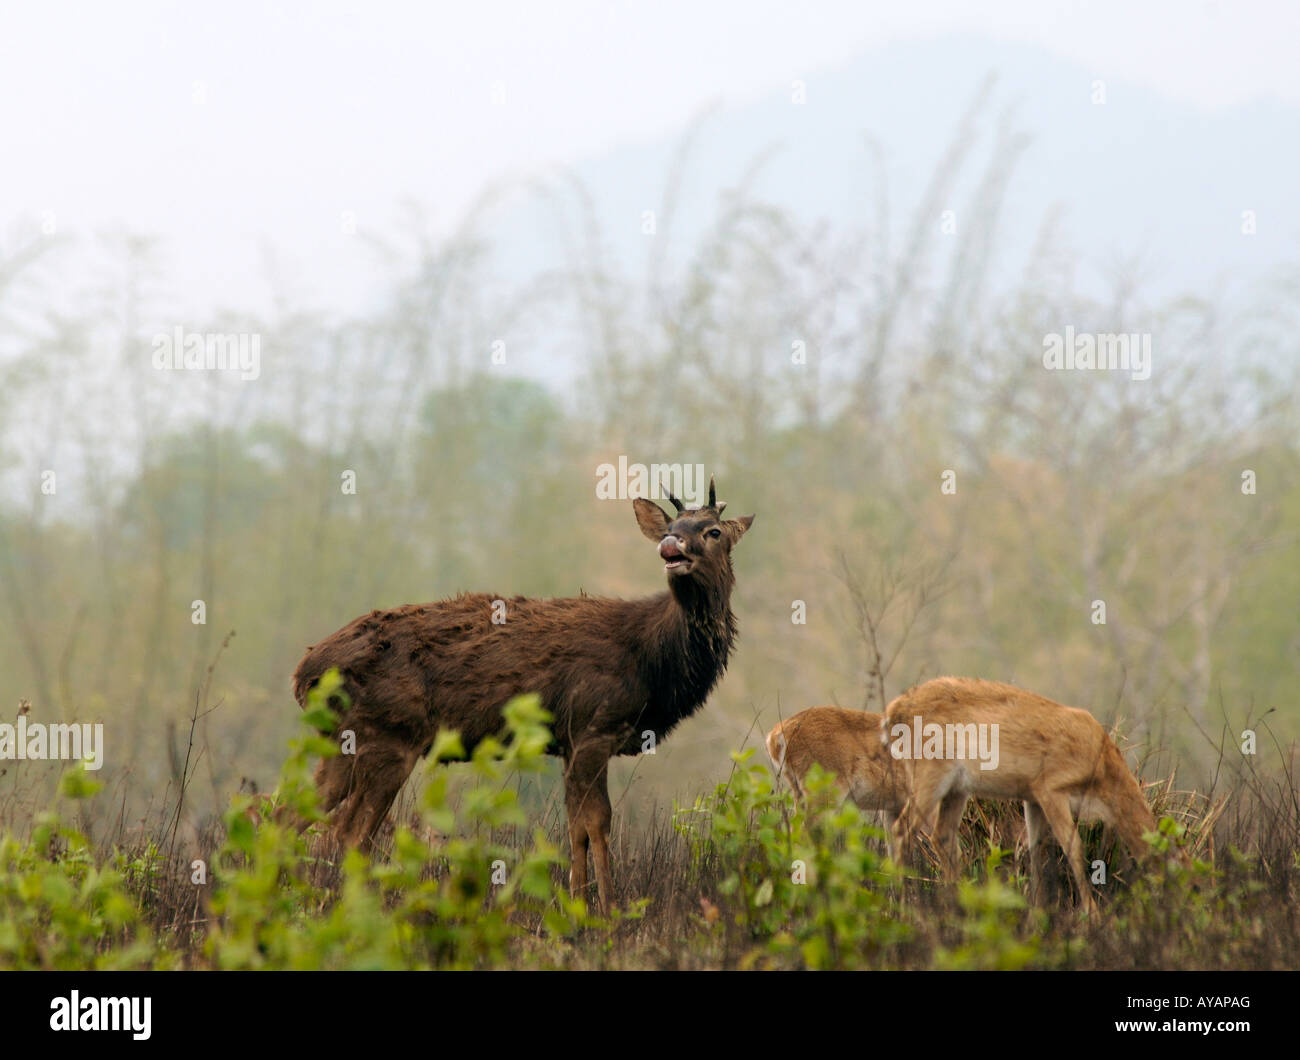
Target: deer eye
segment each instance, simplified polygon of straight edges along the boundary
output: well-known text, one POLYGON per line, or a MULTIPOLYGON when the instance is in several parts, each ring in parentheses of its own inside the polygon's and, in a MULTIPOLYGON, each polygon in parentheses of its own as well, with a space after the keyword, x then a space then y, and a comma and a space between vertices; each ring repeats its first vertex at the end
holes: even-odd
POLYGON ((722 537, 722 531, 718 528, 715 527, 709 531, 709 536, 716 539, 722 537))

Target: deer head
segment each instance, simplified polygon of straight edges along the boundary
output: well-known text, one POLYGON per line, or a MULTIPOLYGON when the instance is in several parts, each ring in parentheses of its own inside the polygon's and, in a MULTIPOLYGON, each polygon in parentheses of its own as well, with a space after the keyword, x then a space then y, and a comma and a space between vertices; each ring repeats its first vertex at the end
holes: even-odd
POLYGON ((668 490, 667 495, 677 514, 672 518, 653 502, 639 498, 633 501, 638 525, 647 538, 657 543, 659 555, 663 559, 670 586, 683 579, 731 586, 731 550, 753 523, 753 515, 732 519, 721 518, 727 502, 717 502, 714 482, 711 477, 707 506, 688 509, 668 490))

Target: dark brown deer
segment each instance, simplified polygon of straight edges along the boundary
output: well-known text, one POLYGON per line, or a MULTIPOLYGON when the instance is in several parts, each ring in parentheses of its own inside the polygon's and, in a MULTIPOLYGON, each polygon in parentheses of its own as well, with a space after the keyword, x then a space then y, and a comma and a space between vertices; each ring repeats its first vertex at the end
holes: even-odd
POLYGON ((606 769, 611 756, 640 754, 648 731, 660 742, 679 722, 698 711, 724 671, 737 633, 730 598, 734 583, 730 551, 749 528, 754 516, 724 520, 711 478, 707 506, 690 510, 669 493, 677 514, 672 518, 648 499, 633 500, 638 526, 659 547, 669 591, 647 598, 627 600, 583 596, 557 599, 511 598, 502 621, 493 594, 462 594, 445 601, 370 612, 309 649, 294 673, 293 692, 299 704, 328 668, 338 667, 351 703, 338 728, 356 733, 356 753, 323 760, 315 777, 321 799, 340 841, 367 848, 416 762, 430 749, 439 730, 458 730, 467 753, 484 737, 501 731, 503 705, 518 693, 537 692, 554 719, 551 753, 562 757, 572 859, 570 883, 574 895, 586 894, 588 848, 593 856, 600 906, 608 910, 611 898, 608 841, 611 816, 606 769))

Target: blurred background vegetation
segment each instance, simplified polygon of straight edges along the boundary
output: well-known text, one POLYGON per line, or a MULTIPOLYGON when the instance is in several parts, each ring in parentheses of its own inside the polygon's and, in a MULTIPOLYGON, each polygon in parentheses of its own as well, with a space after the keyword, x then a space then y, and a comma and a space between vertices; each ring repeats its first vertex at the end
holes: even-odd
MULTIPOLYGON (((31 721, 104 721, 113 823, 130 822, 175 798, 198 689, 229 630, 196 737, 201 753, 186 805, 196 827, 238 788, 270 785, 298 719, 288 680, 304 648, 368 609, 438 599, 462 590, 535 595, 646 595, 664 589, 661 562, 636 528, 629 502, 596 499, 597 467, 611 461, 703 464, 733 512, 758 516, 736 554, 739 651, 712 702, 647 759, 618 761, 611 786, 623 813, 705 791, 730 771, 729 750, 754 743, 778 718, 822 702, 856 706, 945 672, 1011 681, 1094 713, 1192 784, 1205 784, 1262 716, 1281 745, 1300 734, 1295 694, 1300 645, 1300 495, 1298 266, 1241 299, 1205 292, 1148 301, 1137 270, 1116 269, 1110 299, 1083 297, 1052 216, 1016 284, 994 291, 986 284, 1019 140, 1003 131, 980 173, 970 127, 961 124, 913 215, 900 225, 877 190, 862 190, 875 221, 854 232, 798 220, 739 182, 718 196, 710 230, 682 245, 671 228, 674 191, 690 168, 688 149, 665 177, 663 205, 643 263, 617 261, 581 184, 563 178, 525 189, 554 212, 549 268, 508 283, 492 235, 492 195, 450 236, 434 237, 417 214, 372 251, 387 294, 369 315, 344 318, 284 294, 273 314, 180 321, 169 315, 165 249, 140 232, 65 239, 30 228, 5 244, 0 275, 0 721, 31 700, 31 721), (1150 332, 1153 375, 1044 371, 1043 337, 1071 326, 1080 332, 1150 332), (151 337, 178 324, 188 331, 260 335, 261 376, 154 370, 151 337), (100 257, 97 283, 69 290, 60 262, 88 249, 100 257), (951 234, 938 220, 962 174, 976 190, 951 234), (523 350, 549 371, 518 371, 523 350), (194 600, 206 602, 206 624, 191 622, 194 600), (1093 600, 1106 602, 1106 624, 1093 623, 1093 600), (340 489, 346 470, 356 472, 355 496, 340 489)), ((36 802, 59 768, 0 762, 0 812, 36 802)), ((1261 728, 1260 756, 1280 753, 1261 728)))

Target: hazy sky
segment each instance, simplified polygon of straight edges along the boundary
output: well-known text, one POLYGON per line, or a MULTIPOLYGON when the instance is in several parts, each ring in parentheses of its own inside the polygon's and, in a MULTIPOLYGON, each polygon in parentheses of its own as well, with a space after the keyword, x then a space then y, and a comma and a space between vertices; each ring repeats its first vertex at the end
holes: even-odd
MULTIPOLYGON (((240 303, 259 267, 258 242, 263 235, 297 261, 347 253, 344 213, 382 229, 402 195, 414 194, 432 206, 435 219, 449 224, 486 179, 582 158, 670 133, 708 101, 741 102, 898 39, 967 32, 1043 46, 1097 73, 1146 85, 1171 98, 1215 109, 1262 97, 1300 105, 1299 4, 1169 2, 1055 3, 1038 0, 972 5, 965 1, 897 4, 757 2, 620 4, 568 0, 538 4, 151 3, 7 4, 0 19, 0 246, 9 246, 16 219, 51 216, 62 231, 84 231, 113 224, 162 236, 169 248, 168 273, 180 304, 240 303)), ((304 268, 301 295, 328 298, 304 268)), ((954 99, 954 116, 970 90, 964 84, 954 99)))

